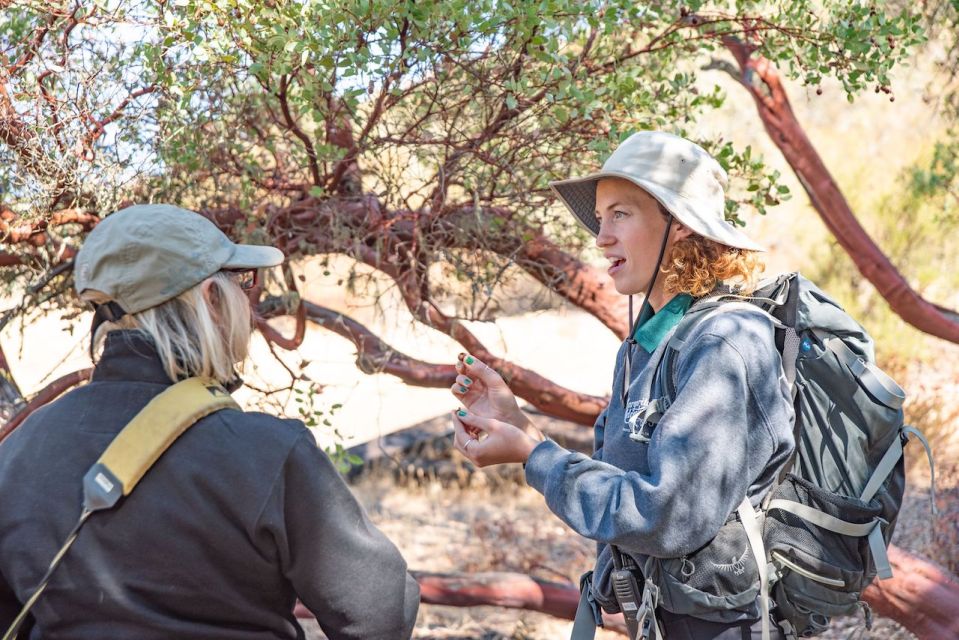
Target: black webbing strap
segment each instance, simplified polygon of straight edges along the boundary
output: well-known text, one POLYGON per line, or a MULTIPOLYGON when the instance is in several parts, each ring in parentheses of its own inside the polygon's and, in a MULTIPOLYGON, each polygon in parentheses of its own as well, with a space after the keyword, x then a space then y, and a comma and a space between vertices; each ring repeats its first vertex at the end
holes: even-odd
MULTIPOLYGON (((666 227, 661 244, 654 273, 646 291, 640 311, 634 318, 633 314, 632 295, 629 296, 629 332, 625 341, 635 344, 634 336, 638 319, 642 317, 645 309, 650 305, 649 298, 658 277, 664 255, 668 244, 673 218, 672 214, 666 214, 666 227)), ((621 396, 624 408, 628 403, 628 390, 631 379, 631 348, 626 348, 624 355, 624 376, 623 387, 621 396)))
POLYGON ((91 359, 94 359, 94 350, 96 333, 100 326, 105 322, 117 322, 128 313, 115 301, 109 301, 104 303, 94 304, 94 312, 90 335, 90 347, 89 347, 91 359))

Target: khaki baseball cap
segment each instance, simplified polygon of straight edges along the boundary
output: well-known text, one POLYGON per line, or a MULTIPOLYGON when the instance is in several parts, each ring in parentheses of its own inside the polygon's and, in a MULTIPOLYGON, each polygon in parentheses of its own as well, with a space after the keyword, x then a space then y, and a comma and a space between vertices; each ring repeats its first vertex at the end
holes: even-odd
POLYGON ((197 213, 170 204, 147 204, 128 207, 106 217, 89 233, 77 255, 75 265, 75 287, 79 295, 90 289, 105 294, 131 314, 156 306, 177 296, 221 270, 265 268, 282 264, 285 255, 275 247, 235 244, 209 220, 197 213))
POLYGON ((603 165, 601 171, 582 177, 549 183, 567 207, 594 237, 599 233, 599 225, 595 215, 597 182, 603 178, 616 177, 628 180, 640 187, 661 203, 679 221, 693 232, 727 246, 763 252, 763 247, 725 220, 725 189, 727 185, 727 174, 715 159, 693 142, 669 133, 653 131, 634 133, 619 145, 603 165))

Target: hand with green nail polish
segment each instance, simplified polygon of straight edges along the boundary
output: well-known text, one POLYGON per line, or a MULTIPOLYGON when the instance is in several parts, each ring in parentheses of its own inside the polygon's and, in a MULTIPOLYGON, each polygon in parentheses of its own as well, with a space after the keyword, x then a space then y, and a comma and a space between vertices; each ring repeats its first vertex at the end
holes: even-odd
POLYGON ((531 420, 519 409, 515 396, 503 379, 497 372, 475 356, 461 353, 456 365, 458 375, 450 390, 472 414, 484 418, 490 418, 511 424, 524 430, 532 426, 531 420))
POLYGON ((462 454, 479 467, 507 463, 526 463, 531 453, 545 437, 535 428, 523 429, 497 419, 480 417, 472 413, 460 410, 453 414, 454 435, 453 439, 454 445, 462 454))

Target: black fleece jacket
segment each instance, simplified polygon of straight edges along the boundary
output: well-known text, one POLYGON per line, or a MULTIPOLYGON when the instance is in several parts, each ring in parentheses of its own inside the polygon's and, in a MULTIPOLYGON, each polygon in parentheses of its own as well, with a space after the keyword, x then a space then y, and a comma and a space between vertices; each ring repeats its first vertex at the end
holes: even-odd
MULTIPOLYGON (((371 523, 330 462, 301 422, 225 409, 198 421, 167 450, 119 507, 92 515, 35 607, 29 639, 123 639, 236 640, 304 638, 293 612, 296 597, 302 599, 331 639, 395 640, 409 638, 418 611, 419 591, 396 547, 371 523)), ((38 410, 0 446, 0 635, 5 630, 33 590, 80 514, 82 477, 114 437, 148 401, 171 385, 150 342, 137 332, 111 332, 91 383, 38 410)))

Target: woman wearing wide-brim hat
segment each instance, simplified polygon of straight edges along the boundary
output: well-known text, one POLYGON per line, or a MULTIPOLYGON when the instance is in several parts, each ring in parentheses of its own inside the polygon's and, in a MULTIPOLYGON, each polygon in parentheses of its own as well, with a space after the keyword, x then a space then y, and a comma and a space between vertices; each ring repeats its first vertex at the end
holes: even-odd
POLYGON ((616 566, 632 567, 645 596, 640 611, 668 639, 736 639, 760 637, 760 605, 755 595, 758 571, 735 513, 745 495, 755 507, 793 450, 793 409, 770 321, 759 314, 733 310, 696 323, 673 364, 673 402, 654 404, 662 387, 654 378, 661 355, 683 317, 697 301, 733 284, 744 294, 753 288, 761 247, 724 219, 726 173, 706 151, 688 140, 663 132, 640 132, 626 139, 595 174, 551 184, 561 200, 591 233, 610 264, 609 273, 618 292, 630 296, 645 292, 644 304, 616 358, 609 405, 596 420, 594 456, 572 452, 539 435, 499 375, 470 354, 460 359, 454 392, 467 408, 454 414, 456 448, 478 465, 523 462, 528 484, 544 495, 550 509, 578 533, 599 543, 595 569, 585 585, 587 600, 610 612, 619 610, 611 578, 616 566), (658 422, 646 421, 655 406, 658 422))

